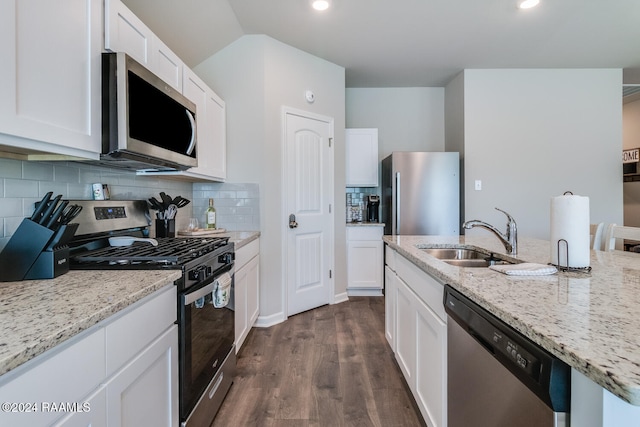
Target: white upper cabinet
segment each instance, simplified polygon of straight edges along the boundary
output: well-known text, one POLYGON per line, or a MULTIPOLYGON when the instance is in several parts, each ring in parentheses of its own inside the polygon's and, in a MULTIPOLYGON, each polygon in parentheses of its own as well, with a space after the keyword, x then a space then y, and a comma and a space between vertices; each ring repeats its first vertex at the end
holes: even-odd
POLYGON ((0 151, 22 154, 25 159, 46 158, 43 153, 97 159, 101 150, 101 116, 100 99, 102 35, 102 0, 21 0, 0 2, 0 50, 2 57, 0 64, 0 151))
POLYGON ((378 129, 372 128, 364 128, 360 129, 345 129, 346 153, 346 187, 378 187, 378 129))
POLYGON ((182 92, 182 82, 183 64, 179 57, 174 53, 129 9, 119 0, 105 0, 105 31, 104 46, 106 50, 117 52, 124 52, 143 65, 178 91, 182 92))
POLYGON ((196 104, 197 130, 197 148, 198 166, 184 171, 155 172, 151 171, 139 171, 138 175, 159 175, 193 181, 224 181, 226 177, 226 109, 224 101, 212 90, 163 43, 138 17, 119 0, 105 0, 105 49, 116 52, 124 52, 145 66, 151 71, 196 104))
POLYGON ((183 87, 185 96, 196 104, 197 126, 197 148, 198 166, 181 173, 196 178, 200 177, 222 181, 226 179, 226 109, 224 101, 219 97, 190 69, 185 68, 183 87))

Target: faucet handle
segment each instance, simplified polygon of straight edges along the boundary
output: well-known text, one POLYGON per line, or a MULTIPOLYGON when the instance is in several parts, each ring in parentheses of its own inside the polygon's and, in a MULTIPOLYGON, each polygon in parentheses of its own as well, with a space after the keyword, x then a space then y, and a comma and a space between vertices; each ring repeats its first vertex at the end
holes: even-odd
POLYGON ((517 224, 515 220, 510 214, 503 210, 496 207, 495 208, 495 209, 503 213, 507 216, 509 223, 517 224))

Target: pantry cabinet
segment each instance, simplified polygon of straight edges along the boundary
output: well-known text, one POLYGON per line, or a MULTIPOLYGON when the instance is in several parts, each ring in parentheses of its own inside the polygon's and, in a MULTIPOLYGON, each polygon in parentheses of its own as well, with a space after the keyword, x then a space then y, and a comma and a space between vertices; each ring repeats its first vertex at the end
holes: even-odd
POLYGON ((347 291, 349 295, 367 295, 371 296, 376 295, 382 295, 383 285, 383 240, 382 242, 383 228, 381 224, 379 226, 375 225, 369 226, 347 226, 347 291))
POLYGON ((346 187, 378 187, 378 129, 374 128, 352 128, 350 129, 345 129, 346 159, 346 187))
POLYGON ((101 0, 21 0, 0 2, 0 51, 2 55, 0 66, 0 153, 13 153, 14 157, 29 160, 69 158, 98 159, 101 148, 101 110, 100 106, 102 33, 102 22, 103 10, 101 0))
POLYGON ((395 338, 395 357, 408 385, 427 424, 436 427, 446 427, 447 361, 446 316, 442 302, 444 290, 443 284, 417 267, 410 261, 387 247, 385 285, 389 296, 389 287, 396 287, 388 304, 393 304, 393 308, 385 312, 387 328, 395 338))
POLYGON ((258 318, 259 312, 259 249, 260 241, 257 239, 236 250, 236 269, 234 277, 235 293, 235 335, 236 353, 238 353, 248 334, 258 318))
POLYGON ((38 412, 0 412, 0 425, 23 426, 110 426, 133 425, 178 426, 178 343, 176 299, 176 286, 170 285, 39 356, 10 372, 0 377, 0 402, 33 402, 38 405, 38 412), (65 410, 43 410, 44 403, 75 405, 65 410))

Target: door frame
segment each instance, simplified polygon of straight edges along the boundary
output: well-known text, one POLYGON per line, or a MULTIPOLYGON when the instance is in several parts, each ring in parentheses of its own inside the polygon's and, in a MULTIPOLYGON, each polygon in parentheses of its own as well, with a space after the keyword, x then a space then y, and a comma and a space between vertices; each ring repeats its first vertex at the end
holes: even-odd
MULTIPOLYGON (((330 130, 330 138, 335 145, 335 137, 334 118, 287 106, 282 106, 281 113, 281 161, 283 165, 281 175, 281 188, 286 190, 288 175, 287 152, 286 146, 287 142, 287 115, 293 115, 319 121, 329 124, 330 130)), ((335 304, 335 279, 336 275, 335 268, 335 149, 331 151, 331 166, 328 172, 331 176, 330 191, 330 197, 331 213, 329 223, 329 231, 330 247, 329 263, 332 274, 329 280, 328 300, 329 304, 335 304)), ((281 197, 281 209, 282 231, 281 235, 282 259, 281 270, 283 287, 282 288, 282 303, 284 321, 288 318, 288 295, 289 291, 288 272, 289 261, 286 255, 288 252, 288 225, 287 196, 281 197)))

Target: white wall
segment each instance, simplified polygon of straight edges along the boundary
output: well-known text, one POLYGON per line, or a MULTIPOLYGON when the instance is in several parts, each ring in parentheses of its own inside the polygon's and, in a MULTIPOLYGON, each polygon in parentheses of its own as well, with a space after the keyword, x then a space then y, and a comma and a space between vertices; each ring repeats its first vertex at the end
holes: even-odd
POLYGON ((393 151, 444 151, 444 88, 433 88, 346 88, 346 122, 347 128, 378 128, 379 142, 379 160, 383 159, 393 151))
POLYGON ((308 54, 263 35, 248 35, 241 38, 194 68, 195 72, 226 101, 227 111, 228 182, 258 183, 260 187, 261 275, 260 321, 264 324, 282 320, 286 314, 284 280, 282 261, 284 255, 283 240, 287 214, 282 211, 281 190, 282 150, 282 107, 286 106, 334 118, 335 166, 335 182, 334 191, 340 202, 335 204, 335 293, 340 294, 346 292, 346 243, 345 208, 341 196, 344 190, 344 171, 345 85, 344 68, 308 54), (313 90, 317 98, 312 105, 304 100, 304 91, 313 90))
MULTIPOLYGON (((623 205, 622 196, 621 152, 622 148, 622 74, 620 69, 526 69, 497 70, 464 70, 464 127, 465 201, 466 219, 480 219, 504 228, 505 216, 493 209, 498 207, 510 212, 519 224, 519 235, 549 239, 549 210, 550 198, 568 191, 590 197, 591 222, 621 222, 623 205), (482 180, 482 191, 474 191, 474 180, 482 180)), ((469 233, 486 233, 486 231, 473 229, 469 233)))

